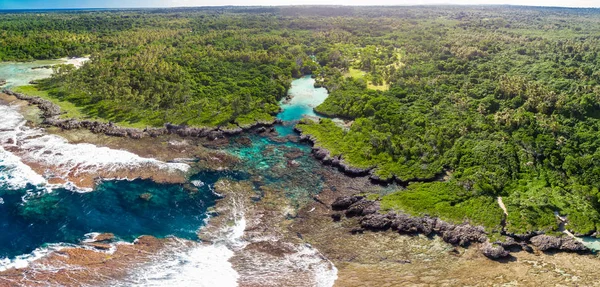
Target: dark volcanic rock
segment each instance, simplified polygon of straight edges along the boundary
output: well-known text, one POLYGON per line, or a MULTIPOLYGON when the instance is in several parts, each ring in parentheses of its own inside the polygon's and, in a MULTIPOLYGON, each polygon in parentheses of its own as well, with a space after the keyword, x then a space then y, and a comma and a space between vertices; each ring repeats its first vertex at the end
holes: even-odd
POLYGON ((522 245, 515 241, 515 239, 511 237, 505 236, 503 241, 499 240, 493 243, 494 244, 499 245, 505 248, 508 248, 516 246, 518 246, 522 245))
POLYGON ((359 196, 344 196, 336 199, 331 205, 333 210, 345 210, 347 209, 353 204, 364 198, 365 197, 359 196))
POLYGON ((373 230, 386 230, 390 228, 392 222, 391 220, 394 216, 391 214, 386 215, 378 213, 373 213, 375 214, 370 214, 366 216, 361 219, 361 225, 364 229, 373 230))
POLYGON ((505 257, 509 255, 509 252, 505 250, 502 246, 498 245, 494 245, 488 242, 486 243, 485 243, 481 250, 484 255, 489 258, 493 259, 497 259, 505 257))
POLYGON ((560 250, 572 252, 586 252, 590 250, 580 242, 573 238, 569 237, 563 237, 562 240, 560 250))
POLYGON ((530 241, 532 244, 540 250, 544 251, 552 249, 559 249, 561 246, 562 242, 561 238, 545 235, 539 235, 531 238, 530 241))
POLYGON ((333 220, 333 221, 337 222, 341 220, 342 214, 340 213, 335 213, 331 215, 331 216, 333 220))
POLYGON ((485 242, 487 239, 484 228, 479 226, 472 226, 468 224, 461 224, 442 232, 442 238, 447 242, 453 244, 457 244, 461 246, 466 246, 473 242, 485 242))
POLYGON ((531 238, 530 241, 535 247, 542 251, 552 250, 552 249, 571 252, 587 252, 590 250, 580 242, 573 238, 569 237, 558 237, 546 235, 538 235, 531 238))
POLYGON ((403 233, 421 233, 425 235, 430 235, 433 231, 434 226, 435 222, 435 219, 427 217, 424 218, 414 217, 404 214, 398 214, 393 220, 392 224, 392 228, 397 231, 403 233))
POLYGON ((340 159, 336 162, 335 166, 337 166, 346 174, 352 176, 365 176, 369 174, 372 169, 372 168, 365 169, 353 167, 345 163, 340 159))
POLYGON ((319 160, 326 161, 331 161, 330 154, 328 150, 320 148, 313 148, 312 151, 315 158, 319 160))
POLYGON ((80 121, 73 119, 64 120, 57 117, 62 114, 60 107, 49 101, 40 98, 17 93, 6 89, 2 92, 38 106, 43 113, 44 119, 44 124, 56 126, 66 130, 84 128, 96 133, 100 133, 111 136, 124 137, 129 137, 135 139, 139 139, 148 136, 155 137, 166 134, 176 134, 183 137, 205 137, 209 139, 214 140, 227 136, 231 136, 256 127, 270 127, 278 121, 266 122, 260 122, 244 127, 220 128, 194 128, 181 125, 165 124, 164 128, 140 129, 119 127, 110 122, 108 123, 103 122, 86 120, 80 121))
POLYGON ((363 233, 365 230, 363 228, 359 227, 357 228, 353 228, 350 232, 353 234, 363 233))
POLYGON ((353 204, 347 209, 345 213, 346 217, 363 216, 364 216, 375 213, 379 210, 379 202, 377 202, 366 200, 362 200, 357 202, 353 204))

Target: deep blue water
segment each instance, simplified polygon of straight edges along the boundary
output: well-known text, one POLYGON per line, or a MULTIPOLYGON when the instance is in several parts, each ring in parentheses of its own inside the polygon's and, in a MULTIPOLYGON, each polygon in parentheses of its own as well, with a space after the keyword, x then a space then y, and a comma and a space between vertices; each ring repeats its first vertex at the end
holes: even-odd
MULTIPOLYGON (((120 181, 105 181, 92 192, 78 193, 63 189, 47 192, 32 186, 24 189, 12 190, 0 186, 0 226, 0 258, 26 254, 49 243, 79 243, 88 232, 113 233, 121 240, 131 241, 141 235, 152 235, 157 237, 174 236, 193 240, 197 240, 197 231, 202 227, 207 216, 207 210, 214 205, 218 197, 213 191, 213 186, 219 179, 242 180, 252 180, 257 194, 256 200, 260 200, 264 188, 280 190, 296 205, 306 201, 322 190, 323 181, 319 171, 324 168, 310 156, 310 146, 285 140, 275 140, 257 135, 245 135, 252 141, 251 145, 237 144, 235 138, 231 138, 231 145, 224 150, 239 157, 242 162, 232 171, 204 171, 192 176, 190 180, 203 182, 197 187, 193 185, 158 184, 148 180, 120 181)), ((296 113, 296 107, 287 106, 286 120, 296 120, 302 117, 301 112, 296 113)), ((293 124, 276 127, 282 137, 293 133, 293 124)), ((304 94, 309 93, 310 78, 304 78, 301 82, 304 94)), ((300 101, 301 109, 306 110, 306 101, 300 101)))
MULTIPOLYGON (((157 184, 147 180, 137 180, 133 181, 115 181, 105 182, 89 193, 78 193, 62 189, 54 190, 50 193, 42 192, 38 195, 26 195, 27 190, 0 190, 0 195, 4 202, 0 207, 0 257, 10 257, 27 253, 47 243, 78 243, 87 232, 112 232, 121 240, 131 241, 140 235, 149 234, 159 237, 170 235, 190 239, 197 239, 196 233, 206 217, 208 207, 214 205, 216 197, 209 189, 209 184, 193 192, 179 185, 165 184, 157 184), (150 199, 141 199, 142 194, 150 195, 150 199)), ((208 178, 209 182, 215 178, 208 178)))

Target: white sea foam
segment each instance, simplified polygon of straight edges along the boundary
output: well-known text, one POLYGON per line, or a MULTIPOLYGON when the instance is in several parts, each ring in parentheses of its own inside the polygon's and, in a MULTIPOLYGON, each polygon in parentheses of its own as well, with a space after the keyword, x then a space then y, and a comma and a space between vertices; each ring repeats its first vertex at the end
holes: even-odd
POLYGON ((243 217, 232 226, 225 229, 222 237, 212 244, 192 243, 183 240, 177 241, 155 256, 153 263, 141 266, 134 273, 132 281, 118 286, 173 286, 208 287, 217 286, 221 287, 237 286, 239 275, 228 260, 234 256, 234 251, 240 244, 246 222, 243 217))
POLYGON ((46 184, 46 180, 40 175, 36 173, 28 166, 22 163, 18 157, 0 147, 0 185, 10 189, 17 189, 24 188, 29 182, 29 184, 41 186, 46 184))
MULTIPOLYGON (((316 249, 309 245, 297 245, 289 243, 278 242, 280 238, 272 238, 271 241, 275 244, 282 245, 293 252, 281 257, 266 254, 258 252, 248 254, 243 258, 244 266, 240 267, 240 273, 246 285, 254 286, 258 286, 266 282, 271 282, 266 285, 278 285, 282 282, 286 282, 287 286, 302 286, 325 287, 331 287, 337 279, 337 268, 316 249)), ((261 238, 260 241, 265 241, 269 238, 261 238)))
POLYGON ((21 187, 28 183, 39 185, 46 182, 43 176, 37 174, 23 162, 31 162, 54 168, 52 172, 56 175, 66 179, 67 175, 77 175, 81 172, 92 173, 99 171, 107 172, 119 170, 123 168, 156 168, 164 170, 187 172, 190 166, 183 163, 167 163, 154 159, 141 157, 127 151, 111 149, 106 147, 100 147, 90 144, 71 144, 64 138, 54 135, 46 134, 43 129, 29 127, 25 125, 26 121, 15 106, 0 105, 0 120, 3 124, 0 133, 0 146, 9 147, 17 151, 11 153, 2 148, 0 152, 0 166, 6 166, 9 173, 0 180, 13 187, 21 187))
MULTIPOLYGON (((240 272, 235 270, 229 260, 238 252, 244 252, 245 247, 249 244, 244 233, 247 223, 244 213, 243 201, 239 201, 231 197, 231 218, 234 222, 232 226, 227 226, 210 234, 213 244, 207 245, 181 240, 166 248, 154 257, 153 263, 140 266, 134 270, 133 278, 120 286, 238 286, 238 281, 255 286, 278 284, 282 282, 287 282, 292 286, 303 286, 328 287, 332 286, 337 278, 337 270, 333 264, 310 245, 301 245, 289 244, 294 252, 283 257, 274 258, 269 256, 262 258, 257 254, 251 254, 249 258, 244 258, 242 265, 237 267, 240 272), (303 274, 301 278, 293 278, 299 274, 303 274)), ((250 241, 258 241, 279 240, 278 238, 260 237, 253 237, 250 241)))
POLYGON ((59 251, 63 249, 68 247, 72 247, 74 245, 62 244, 49 244, 45 247, 41 247, 36 249, 30 253, 18 256, 14 258, 0 258, 0 273, 10 269, 19 269, 28 267, 31 263, 44 257, 52 253, 52 252, 59 251))
POLYGON ((303 269, 312 271, 314 275, 314 287, 332 287, 337 279, 337 269, 332 262, 325 258, 318 250, 307 244, 308 245, 301 246, 297 252, 289 256, 287 260, 292 266, 303 269))
POLYGON ((191 182, 194 186, 199 188, 204 186, 206 184, 200 180, 192 180, 191 182))
POLYGON ((228 260, 235 254, 224 244, 204 245, 198 244, 190 249, 185 243, 181 243, 181 246, 170 246, 168 251, 159 253, 156 257, 156 263, 144 266, 137 270, 132 281, 116 286, 185 286, 204 287, 221 286, 219 287, 237 286, 237 281, 239 276, 228 260))

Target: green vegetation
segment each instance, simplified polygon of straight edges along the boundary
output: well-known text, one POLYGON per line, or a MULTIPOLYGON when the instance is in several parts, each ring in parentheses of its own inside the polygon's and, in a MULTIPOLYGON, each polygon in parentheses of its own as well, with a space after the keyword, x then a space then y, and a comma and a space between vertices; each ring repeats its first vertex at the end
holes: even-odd
POLYGON ((355 167, 372 168, 377 178, 410 182, 430 181, 447 172, 451 175, 446 183, 412 183, 407 190, 382 197, 385 208, 399 208, 411 213, 436 215, 454 222, 470 221, 497 232, 503 216, 495 200, 502 195, 508 211, 506 230, 517 234, 537 230, 550 231, 558 229, 554 213, 569 217, 568 229, 586 235, 600 228, 600 160, 600 60, 600 28, 596 9, 500 7, 337 7, 290 7, 282 8, 214 8, 31 14, 0 14, 0 60, 28 60, 92 54, 90 62, 77 70, 62 65, 52 77, 34 88, 67 109, 69 115, 102 119, 137 126, 160 126, 167 122, 197 126, 228 127, 273 119, 292 78, 310 73, 331 92, 329 98, 316 109, 320 114, 354 120, 348 131, 327 120, 300 123, 300 129, 316 138, 316 143, 355 167))
POLYGON ((383 73, 391 87, 386 91, 373 91, 352 68, 347 73, 353 77, 338 76, 340 71, 324 68, 323 84, 330 90, 330 97, 316 110, 322 114, 355 120, 348 132, 326 120, 317 123, 306 121, 299 126, 305 133, 313 135, 319 145, 343 157, 346 162, 357 167, 375 167, 374 174, 381 179, 397 179, 404 182, 435 178, 446 171, 452 172, 449 182, 444 184, 411 184, 407 190, 383 197, 385 208, 398 208, 412 213, 435 215, 453 221, 469 220, 495 231, 503 216, 498 210, 495 198, 502 195, 508 211, 506 230, 512 233, 524 233, 535 230, 551 232, 558 228, 554 212, 569 218, 568 228, 578 233, 588 234, 598 229, 600 205, 598 195, 600 168, 598 161, 600 119, 599 115, 600 69, 598 39, 600 28, 594 19, 598 15, 596 10, 500 7, 494 8, 464 8, 460 11, 450 8, 445 12, 432 8, 415 9, 423 13, 421 20, 379 18, 377 22, 398 28, 393 30, 377 29, 380 50, 402 50, 401 65, 394 67, 393 73, 383 73))
POLYGON ((83 119, 87 117, 76 105, 71 102, 65 101, 61 101, 56 98, 49 96, 47 91, 40 90, 35 86, 29 85, 27 86, 21 86, 13 88, 14 91, 32 96, 36 96, 44 99, 49 100, 60 107, 62 112, 65 112, 61 116, 65 118, 70 118, 83 119))
POLYGON ((398 209, 416 215, 428 215, 443 218, 453 223, 458 224, 468 221, 473 224, 487 227, 489 232, 499 232, 503 228, 500 224, 504 215, 501 209, 494 198, 488 197, 477 196, 462 187, 454 182, 436 182, 432 183, 418 183, 412 184, 404 191, 388 195, 383 198, 381 204, 383 210, 398 209))

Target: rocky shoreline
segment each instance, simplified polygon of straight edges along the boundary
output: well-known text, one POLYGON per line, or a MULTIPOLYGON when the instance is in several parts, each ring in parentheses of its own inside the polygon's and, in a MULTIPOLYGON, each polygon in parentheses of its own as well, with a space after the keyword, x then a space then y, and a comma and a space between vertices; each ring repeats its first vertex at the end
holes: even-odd
POLYGON ((319 147, 315 145, 316 141, 317 140, 310 135, 304 134, 298 126, 294 127, 294 131, 298 133, 301 141, 310 143, 313 146, 312 151, 313 156, 324 164, 326 165, 330 165, 337 168, 345 174, 352 177, 357 177, 368 176, 372 179, 374 179, 373 171, 374 167, 366 168, 360 168, 354 167, 344 162, 342 156, 331 156, 330 152, 326 149, 319 147))
POLYGON ((252 131, 261 133, 273 128, 274 125, 281 122, 277 119, 270 121, 259 121, 250 125, 239 126, 235 128, 221 128, 223 127, 210 128, 206 127, 202 128, 191 127, 167 123, 161 128, 149 128, 141 129, 120 127, 111 122, 104 122, 87 120, 65 119, 58 118, 62 113, 60 107, 50 101, 34 96, 30 96, 12 91, 8 89, 4 89, 1 93, 16 97, 17 99, 26 101, 31 104, 36 105, 42 112, 44 119, 43 124, 55 126, 65 130, 82 129, 87 129, 93 132, 118 137, 126 137, 134 139, 140 139, 146 137, 157 137, 162 135, 175 134, 184 137, 201 137, 213 140, 224 137, 237 135, 245 132, 252 131))
POLYGON ((554 251, 575 252, 585 254, 592 252, 580 242, 569 236, 558 237, 537 233, 527 237, 514 237, 504 234, 504 240, 498 240, 491 242, 483 226, 474 226, 467 223, 457 224, 452 224, 435 217, 417 217, 395 212, 380 213, 379 202, 367 199, 362 196, 343 196, 336 199, 331 205, 332 210, 337 212, 332 214, 333 221, 341 221, 344 214, 345 218, 358 217, 360 226, 353 229, 351 233, 361 233, 365 231, 381 231, 392 230, 402 234, 422 234, 426 236, 439 235, 445 242, 463 247, 467 247, 473 244, 479 244, 481 252, 488 258, 497 259, 509 256, 511 251, 521 251, 534 252, 533 247, 540 251, 554 251))
POLYGON ((333 166, 348 176, 355 177, 359 177, 368 176, 372 183, 381 184, 388 184, 395 183, 401 186, 406 186, 412 182, 432 182, 441 179, 445 174, 445 172, 438 174, 431 178, 416 178, 404 180, 393 176, 388 179, 383 179, 376 175, 375 172, 376 166, 372 166, 367 168, 361 168, 352 166, 344 161, 343 155, 331 156, 330 151, 324 148, 316 146, 317 140, 312 136, 304 133, 298 126, 294 127, 294 131, 299 134, 301 141, 306 142, 312 145, 312 150, 313 156, 324 164, 333 166))

